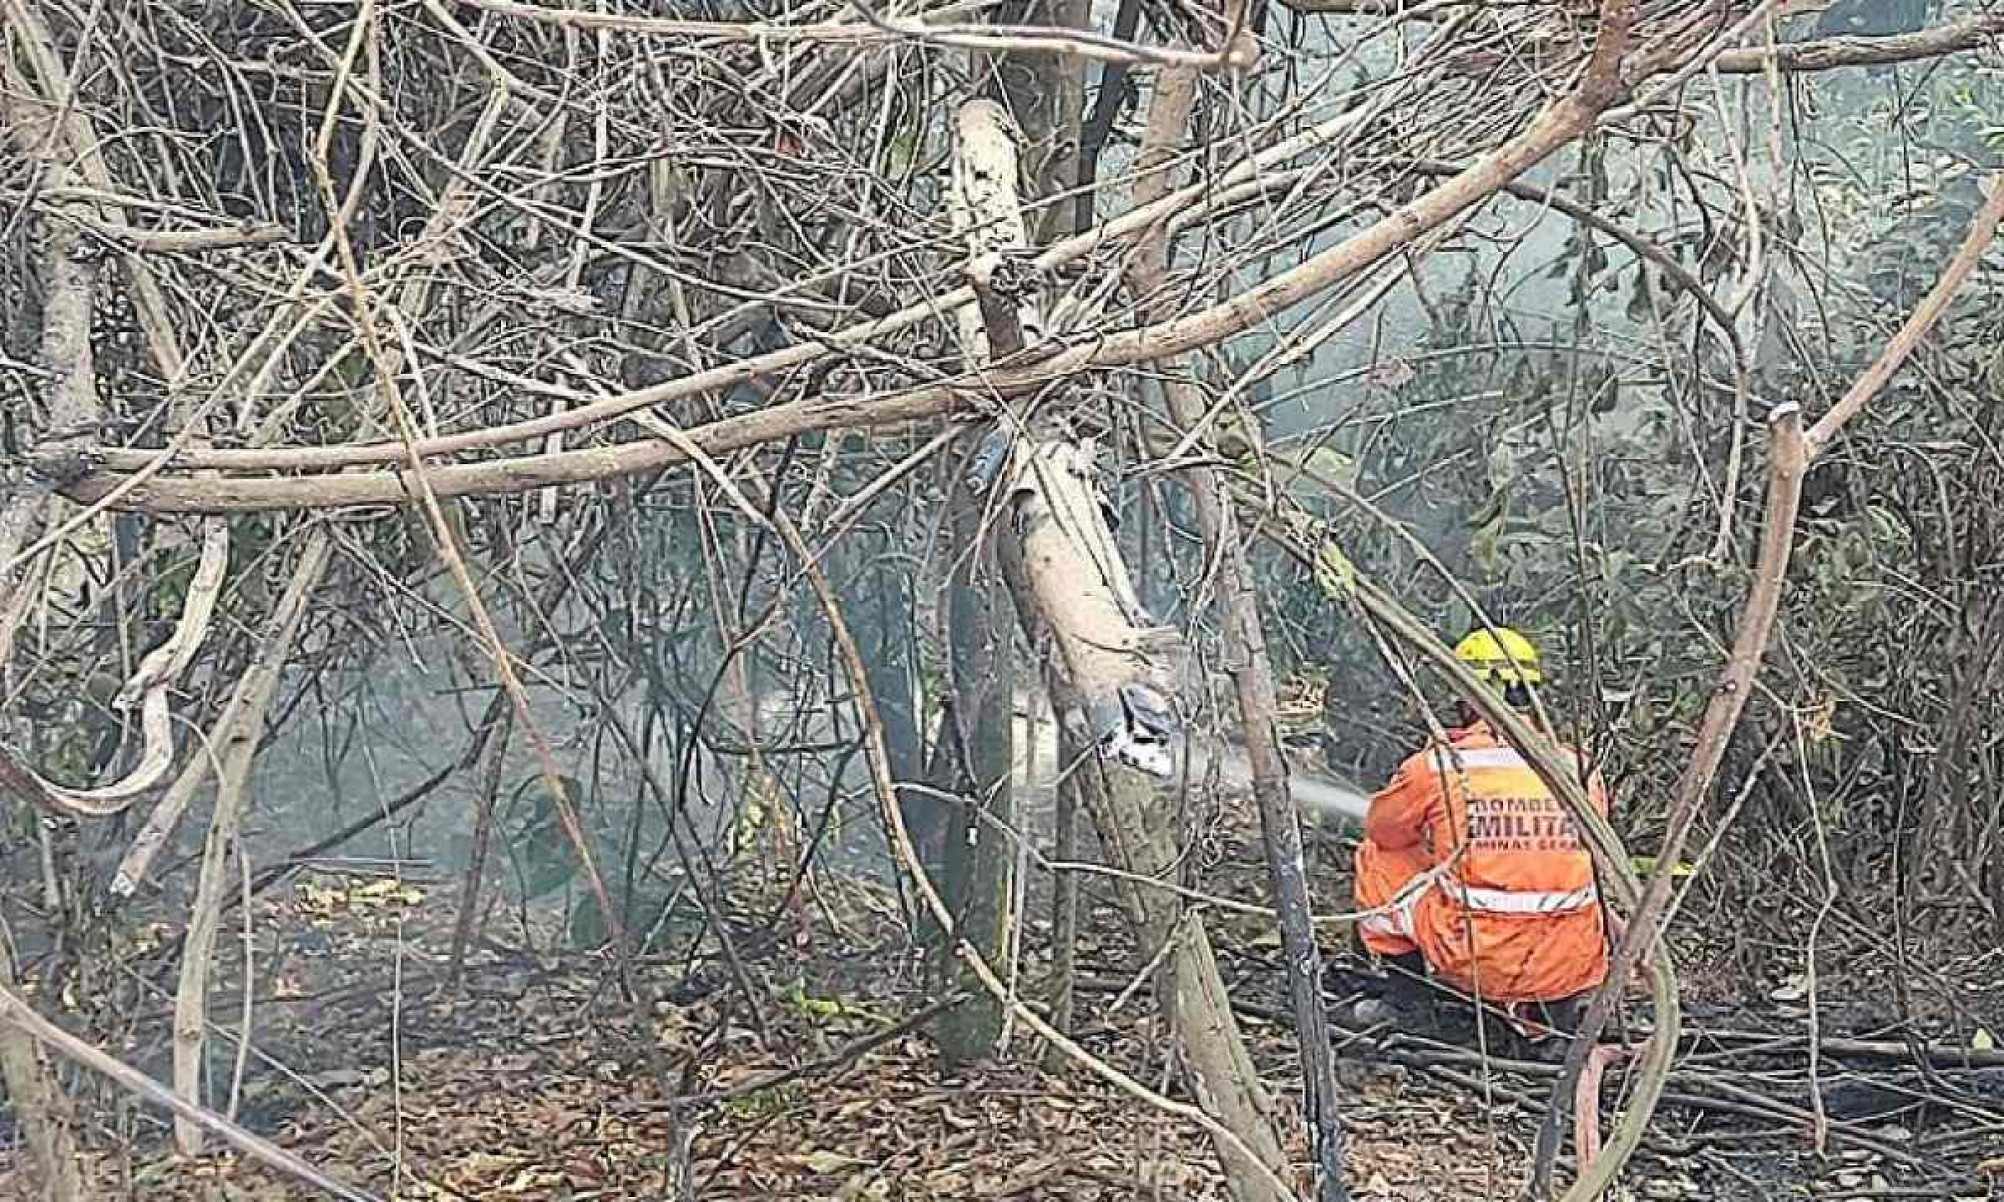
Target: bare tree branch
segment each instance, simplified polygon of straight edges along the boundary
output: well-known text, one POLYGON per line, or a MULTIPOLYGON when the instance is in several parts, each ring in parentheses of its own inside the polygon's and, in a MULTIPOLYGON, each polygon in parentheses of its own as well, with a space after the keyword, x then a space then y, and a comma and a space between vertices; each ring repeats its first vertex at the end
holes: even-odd
MULTIPOLYGON (((1676 788, 1656 869, 1617 946, 1606 982, 1589 1008, 1573 1044, 1539 1139, 1539 1191, 1542 1195, 1556 1150, 1559 1115, 1644 948, 1656 943, 1684 841, 1715 780, 1729 740, 1752 693, 1779 606, 1791 552, 1803 477, 1811 461, 1876 394, 1939 319, 1993 241, 2004 217, 2004 176, 1993 178, 1990 196, 1938 281, 1881 354, 1838 403, 1805 433, 1799 409, 1791 403, 1778 407, 1771 417, 1770 479, 1760 555, 1727 662, 1700 724, 1696 745, 1676 788)), ((1637 1144, 1617 1136, 1603 1157, 1586 1166, 1566 1197, 1571 1202, 1598 1197, 1637 1144)), ((1652 1107, 1662 1084, 1658 1081, 1630 1104, 1652 1107)), ((1664 1038, 1661 1021, 1651 1040, 1664 1038)))
MULTIPOLYGON (((1215 344, 1371 267, 1411 240, 1457 217, 1585 132, 1624 86, 1620 65, 1635 15, 1633 3, 1607 2, 1601 33, 1579 86, 1541 113, 1524 132, 1455 176, 1353 236, 1231 298, 1187 316, 1113 335, 1021 368, 997 368, 978 385, 935 384, 884 396, 810 398, 722 419, 687 431, 691 440, 713 455, 819 430, 894 424, 950 413, 993 391, 1012 396, 1089 369, 1145 363, 1215 344)), ((415 483, 402 473, 373 472, 312 479, 153 480, 137 485, 113 473, 93 473, 66 482, 65 494, 83 503, 97 503, 125 487, 117 506, 151 512, 235 512, 285 508, 407 503, 415 483)), ((556 484, 580 483, 669 467, 687 461, 684 451, 656 443, 626 444, 428 469, 428 484, 441 497, 519 492, 556 484)), ((541 434, 811 361, 828 349, 815 343, 568 411, 559 417, 420 443, 414 450, 425 456, 541 434)), ((287 466, 338 466, 355 462, 358 454, 379 462, 377 448, 329 448, 286 455, 287 466)), ((190 461, 211 467, 279 466, 240 454, 213 453, 190 461)), ((1127 216, 1128 227, 1181 206, 1185 191, 1127 216)), ((929 304, 903 324, 967 303, 973 295, 956 292, 929 304)), ((869 325, 880 328, 903 319, 899 315, 869 325)))
POLYGON ((501 15, 575 28, 601 29, 663 37, 774 44, 813 43, 865 47, 891 42, 919 42, 960 49, 1063 54, 1110 63, 1187 66, 1202 70, 1219 70, 1245 66, 1245 60, 1230 54, 1147 46, 1062 27, 935 23, 892 18, 854 0, 851 4, 867 18, 863 23, 796 23, 691 21, 520 3, 515 0, 469 0, 476 7, 501 15))
POLYGON ((1886 65, 1936 58, 1949 54, 1984 48, 2004 34, 2004 13, 1976 14, 1914 33, 1879 37, 1840 37, 1779 44, 1771 50, 1763 47, 1725 51, 1714 64, 1722 74, 1756 74, 1765 71, 1770 61, 1784 73, 1820 72, 1860 66, 1886 65))

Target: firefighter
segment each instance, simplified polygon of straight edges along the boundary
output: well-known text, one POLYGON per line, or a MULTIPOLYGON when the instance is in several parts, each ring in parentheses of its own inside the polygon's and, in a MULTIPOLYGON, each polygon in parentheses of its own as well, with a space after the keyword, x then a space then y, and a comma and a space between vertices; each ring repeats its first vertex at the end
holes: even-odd
MULTIPOLYGON (((1363 841, 1356 853, 1355 898, 1358 910, 1388 910, 1361 920, 1357 932, 1368 951, 1391 963, 1383 997, 1366 1000, 1355 1012, 1360 1019, 1425 1026, 1433 1010, 1426 977, 1463 996, 1506 1010, 1520 1033, 1534 1040, 1572 1028, 1585 996, 1604 979, 1608 965, 1605 923, 1591 861, 1572 818, 1525 759, 1464 701, 1460 725, 1407 759, 1370 803, 1363 841)), ((1538 649, 1516 630, 1484 627, 1464 637, 1454 654, 1523 714, 1532 710, 1530 687, 1543 682, 1538 649)), ((1609 809, 1604 783, 1575 750, 1559 749, 1585 776, 1589 800, 1605 816, 1609 809)))

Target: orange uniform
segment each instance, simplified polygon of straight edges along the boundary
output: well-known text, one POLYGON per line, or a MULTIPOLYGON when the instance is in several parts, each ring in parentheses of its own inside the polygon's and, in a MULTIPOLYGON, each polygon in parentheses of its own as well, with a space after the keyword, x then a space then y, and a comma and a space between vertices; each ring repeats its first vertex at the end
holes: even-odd
MULTIPOLYGON (((1359 909, 1374 909, 1398 900, 1391 913, 1366 918, 1358 928, 1370 950, 1388 956, 1420 951, 1438 977, 1470 995, 1501 1004, 1560 1001, 1597 986, 1606 976, 1607 950, 1592 864, 1571 817, 1523 757, 1479 720, 1408 758, 1368 808, 1365 840, 1357 850, 1355 892, 1359 909), (1415 878, 1456 855, 1461 858, 1432 883, 1418 884, 1415 878)), ((1609 811, 1605 785, 1596 771, 1589 779, 1588 796, 1603 816, 1609 811)))

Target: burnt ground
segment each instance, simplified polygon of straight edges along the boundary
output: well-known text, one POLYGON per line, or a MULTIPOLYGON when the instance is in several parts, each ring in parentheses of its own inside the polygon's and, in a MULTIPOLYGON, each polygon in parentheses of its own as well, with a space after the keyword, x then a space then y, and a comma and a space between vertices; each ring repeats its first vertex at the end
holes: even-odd
MULTIPOLYGON (((1035 1036, 1016 1030, 1001 1062, 946 1076, 924 1029, 898 1026, 932 997, 895 893, 831 875, 818 880, 795 912, 770 904, 727 923, 740 973, 710 952, 693 973, 686 953, 642 965, 661 1000, 641 1024, 606 956, 528 950, 517 926, 472 951, 462 989, 444 986, 456 891, 449 883, 303 875, 256 905, 255 1045, 236 1110, 246 1126, 381 1198, 564 1200, 657 1197, 671 1126, 641 1041, 661 1048, 680 1094, 729 1095, 697 1107, 692 1156, 702 1199, 1223 1199, 1213 1153, 1200 1131, 1153 1113, 1072 1064, 1048 1062, 1035 1036)), ((1681 932, 1689 1038, 1663 1108, 1623 1184, 1629 1199, 1983 1198, 1986 1172, 2004 1172, 2004 1059, 1985 1055, 1969 1016, 2004 1013, 1998 955, 1948 959, 1930 970, 1930 1040, 1971 1051, 1971 1067, 1942 1060, 1921 1074, 1888 1028, 1883 970, 1867 948, 1811 991, 1785 977, 1748 984, 1708 963, 1728 954, 1699 929, 1681 932), (1807 1042, 1811 999, 1824 1036, 1855 1035, 1864 1052, 1821 1054, 1812 1095, 1807 1042)), ((1552 1068, 1505 1060, 1500 1043, 1422 1039, 1341 1028, 1344 1121, 1353 1194, 1360 1202, 1502 1200, 1519 1195, 1552 1068)), ((87 1136, 100 1198, 279 1200, 308 1194, 216 1147, 196 1161, 174 1157, 161 1119, 91 1093, 87 1136)), ((1077 1038, 1090 1051, 1156 1087, 1171 1079, 1145 988, 1122 997, 1139 966, 1108 898, 1089 886, 1077 1038)), ((1220 959, 1265 1079, 1277 1086, 1300 1161, 1297 1072, 1282 1003, 1277 947, 1256 921, 1218 916, 1212 924, 1220 959)), ((1205 888, 1222 895, 1263 898, 1263 870, 1250 816, 1238 812, 1206 854, 1205 888)), ((168 1003, 155 993, 106 1040, 119 1055, 164 1077, 168 1003)), ((1342 910, 1344 849, 1324 839, 1313 850, 1319 910, 1342 910)), ((240 966, 223 951, 213 1021, 234 1030, 242 1006, 240 966)), ((1360 965, 1334 943, 1328 1001, 1342 1018, 1360 965)), ((560 924, 544 917, 526 924, 544 949, 562 945, 560 924)), ((233 1045, 221 1043, 216 1096, 228 1097, 233 1045)), ((663 945, 685 948, 698 927, 678 916, 663 945)), ((1617 1068, 1602 1091, 1611 1116, 1625 1089, 1617 1068)), ((1039 997, 1038 964, 1023 966, 1024 996, 1039 997)), ((44 1002, 75 1030, 95 1025, 44 1002)))

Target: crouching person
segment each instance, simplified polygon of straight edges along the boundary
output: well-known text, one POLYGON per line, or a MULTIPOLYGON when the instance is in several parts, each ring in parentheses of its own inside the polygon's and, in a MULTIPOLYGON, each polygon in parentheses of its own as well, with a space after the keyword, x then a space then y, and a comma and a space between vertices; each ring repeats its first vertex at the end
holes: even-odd
MULTIPOLYGON (((1433 1011, 1427 977, 1466 997, 1510 1012, 1520 1033, 1534 1040, 1573 1029, 1586 996, 1605 979, 1608 955, 1605 922, 1590 858, 1572 818, 1526 760, 1464 702, 1459 726, 1407 759, 1369 806, 1364 840, 1356 852, 1355 899, 1358 910, 1384 910, 1360 921, 1358 932, 1368 951, 1391 962, 1384 997, 1359 1005, 1358 1018, 1425 1028, 1433 1011)), ((1532 710, 1528 686, 1542 682, 1537 648, 1516 631, 1482 629, 1463 639, 1454 652, 1521 713, 1532 710)), ((1590 772, 1586 789, 1593 805, 1605 816, 1609 800, 1598 772, 1590 772)), ((1561 747, 1564 754, 1585 771, 1579 752, 1561 747)))

